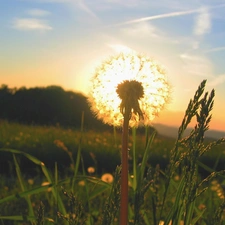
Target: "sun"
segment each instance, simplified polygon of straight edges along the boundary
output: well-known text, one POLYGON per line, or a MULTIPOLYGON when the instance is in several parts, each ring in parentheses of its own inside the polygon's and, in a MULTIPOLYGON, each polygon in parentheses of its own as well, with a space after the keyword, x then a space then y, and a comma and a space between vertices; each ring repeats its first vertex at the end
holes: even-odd
POLYGON ((91 82, 91 88, 88 99, 92 110, 94 112, 98 119, 100 119, 105 123, 116 126, 121 126, 123 121, 123 116, 120 111, 121 100, 116 91, 118 85, 125 81, 131 81, 133 80, 141 83, 143 87, 144 93, 143 97, 139 101, 140 108, 143 113, 143 120, 139 119, 138 115, 132 114, 132 117, 129 123, 130 126, 150 125, 155 116, 157 116, 160 111, 168 100, 170 92, 170 86, 167 80, 165 72, 162 66, 155 61, 145 56, 139 55, 134 52, 127 52, 125 53, 121 53, 106 60, 97 68, 91 82))

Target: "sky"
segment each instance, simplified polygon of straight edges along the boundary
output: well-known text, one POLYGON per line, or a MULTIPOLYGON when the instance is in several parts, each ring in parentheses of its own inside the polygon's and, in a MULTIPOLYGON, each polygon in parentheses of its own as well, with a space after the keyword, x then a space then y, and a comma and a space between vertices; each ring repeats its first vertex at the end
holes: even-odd
POLYGON ((225 131, 225 28, 225 0, 160 0, 156 1, 150 0, 30 0, 0 0, 0 85, 5 84, 11 87, 40 87, 52 85, 58 85, 67 90, 72 90, 87 95, 90 89, 90 81, 96 69, 103 61, 120 52, 130 50, 143 54, 160 62, 166 69, 168 79, 172 87, 172 94, 171 101, 155 121, 163 124, 179 126, 189 101, 193 96, 198 86, 203 80, 207 79, 206 92, 215 89, 216 94, 214 108, 212 112, 213 116, 210 128, 225 131))

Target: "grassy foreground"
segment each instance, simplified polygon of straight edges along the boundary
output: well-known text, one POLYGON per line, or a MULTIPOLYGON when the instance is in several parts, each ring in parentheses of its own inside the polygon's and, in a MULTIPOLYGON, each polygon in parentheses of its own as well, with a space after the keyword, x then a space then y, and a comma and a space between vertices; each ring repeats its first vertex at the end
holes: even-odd
MULTIPOLYGON (((113 172, 118 164, 120 166, 121 136, 122 130, 120 129, 103 132, 91 130, 84 130, 64 129, 60 127, 48 126, 26 125, 4 121, 0 121, 0 148, 16 149, 30 154, 36 157, 45 163, 47 167, 53 169, 56 161, 58 164, 58 169, 68 172, 71 162, 71 156, 76 159, 77 151, 81 142, 82 148, 82 155, 85 168, 92 166, 95 167, 97 173, 101 174, 105 172, 113 172)), ((164 169, 169 160, 169 152, 176 140, 156 135, 152 144, 152 156, 150 160, 152 165, 160 164, 164 169)), ((10 154, 0 153, 3 157, 0 157, 0 165, 4 165, 1 169, 1 173, 13 172, 12 157, 10 154)), ((144 133, 138 130, 136 133, 137 142, 136 140, 137 156, 139 156, 140 160, 143 155, 146 142, 144 133)), ((28 160, 20 166, 24 173, 25 172, 31 173, 36 171, 36 169, 28 160)), ((130 131, 129 147, 132 149, 132 141, 133 143, 132 131, 130 131)), ((21 158, 22 161, 27 159, 21 158)))
MULTIPOLYGON (((34 224, 38 225, 49 224, 68 224, 105 225, 118 224, 119 219, 120 185, 120 155, 121 131, 101 133, 93 131, 85 131, 82 123, 81 130, 67 130, 56 127, 49 127, 29 126, 1 121, 0 126, 0 161, 1 171, 0 188, 1 192, 0 205, 0 224, 34 224)), ((225 196, 224 191, 225 181, 225 171, 222 167, 224 160, 224 139, 209 141, 204 140, 204 134, 208 128, 211 118, 210 113, 212 109, 214 93, 203 95, 205 84, 204 81, 199 87, 189 104, 178 132, 178 136, 176 140, 161 138, 154 133, 148 133, 147 128, 145 135, 140 135, 136 129, 131 130, 130 139, 129 200, 129 224, 144 225, 182 225, 198 224, 203 225, 225 225, 225 196), (196 117, 196 126, 188 136, 182 136, 193 117, 196 117)))

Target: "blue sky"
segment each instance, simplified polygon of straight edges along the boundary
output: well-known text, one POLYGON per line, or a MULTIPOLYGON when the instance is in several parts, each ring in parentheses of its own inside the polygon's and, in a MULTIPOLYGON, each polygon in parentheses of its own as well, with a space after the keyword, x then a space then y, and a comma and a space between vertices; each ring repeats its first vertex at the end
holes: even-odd
POLYGON ((207 90, 214 88, 216 92, 213 128, 225 129, 225 65, 224 61, 225 55, 225 0, 161 0, 157 1, 147 0, 75 0, 0 0, 0 13, 1 17, 0 24, 0 84, 6 84, 10 87, 59 85, 67 89, 78 91, 87 94, 89 89, 90 81, 96 67, 104 60, 120 51, 130 49, 154 58, 163 64, 166 68, 169 80, 173 87, 172 103, 167 107, 169 111, 178 112, 184 111, 190 98, 194 95, 196 88, 203 79, 207 79, 207 90))

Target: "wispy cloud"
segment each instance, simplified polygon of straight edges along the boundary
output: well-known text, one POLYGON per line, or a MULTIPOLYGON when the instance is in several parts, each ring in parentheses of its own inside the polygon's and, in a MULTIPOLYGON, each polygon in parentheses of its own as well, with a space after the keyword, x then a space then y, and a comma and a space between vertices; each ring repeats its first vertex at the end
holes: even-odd
POLYGON ((139 6, 143 4, 145 4, 146 1, 144 0, 131 0, 127 1, 121 0, 105 0, 107 1, 103 1, 111 4, 116 4, 122 6, 124 6, 130 8, 139 6))
POLYGON ((186 54, 181 54, 180 57, 183 62, 184 67, 183 69, 190 74, 195 75, 202 77, 212 77, 213 71, 213 66, 210 60, 203 56, 204 55, 198 55, 190 54, 184 53, 186 54))
POLYGON ((213 86, 214 87, 222 84, 225 83, 225 74, 221 74, 223 75, 214 76, 216 77, 212 80, 208 82, 209 87, 210 86, 213 86))
POLYGON ((31 9, 27 11, 28 14, 32 16, 34 16, 41 17, 50 15, 50 12, 48 11, 36 8, 32 9, 31 9))
POLYGON ((96 14, 89 8, 91 7, 88 7, 88 6, 85 2, 84 0, 80 0, 76 1, 76 2, 80 8, 92 17, 97 18, 98 18, 96 14))
POLYGON ((18 18, 13 21, 13 28, 20 30, 36 30, 43 31, 52 30, 52 28, 48 23, 47 21, 33 18, 18 18))
POLYGON ((30 2, 34 3, 32 2, 43 3, 67 3, 72 1, 74 0, 22 0, 20 1, 30 2))
POLYGON ((114 51, 118 53, 123 52, 134 52, 134 50, 125 45, 119 44, 107 44, 107 46, 114 50, 114 51))
POLYGON ((124 33, 122 34, 128 35, 132 37, 144 37, 159 38, 163 36, 163 32, 156 27, 149 23, 145 22, 144 22, 140 24, 136 24, 132 26, 126 27, 120 30, 124 33))
POLYGON ((210 31, 211 27, 211 16, 209 12, 209 9, 205 7, 203 7, 199 12, 198 17, 197 15, 196 22, 194 28, 194 34, 199 36, 203 35, 208 32, 210 31))
POLYGON ((223 47, 212 48, 208 50, 204 51, 204 53, 209 53, 214 52, 225 51, 225 46, 221 46, 223 47))

